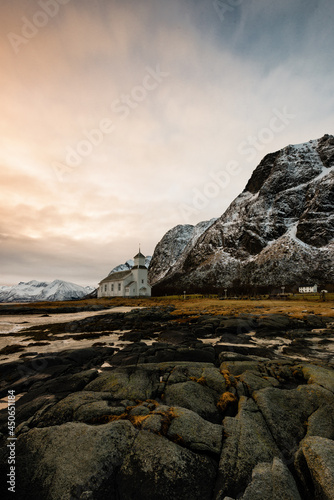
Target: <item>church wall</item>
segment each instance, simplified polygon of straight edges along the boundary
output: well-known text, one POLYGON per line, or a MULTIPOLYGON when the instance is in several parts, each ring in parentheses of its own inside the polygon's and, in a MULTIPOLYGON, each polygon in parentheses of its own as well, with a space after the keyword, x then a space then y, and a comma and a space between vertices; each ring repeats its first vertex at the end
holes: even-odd
POLYGON ((98 292, 98 296, 99 298, 104 297, 111 297, 116 296, 123 297, 124 295, 124 285, 123 281, 116 281, 114 282, 110 282, 104 283, 99 286, 98 292), (113 285, 113 290, 112 288, 113 285))

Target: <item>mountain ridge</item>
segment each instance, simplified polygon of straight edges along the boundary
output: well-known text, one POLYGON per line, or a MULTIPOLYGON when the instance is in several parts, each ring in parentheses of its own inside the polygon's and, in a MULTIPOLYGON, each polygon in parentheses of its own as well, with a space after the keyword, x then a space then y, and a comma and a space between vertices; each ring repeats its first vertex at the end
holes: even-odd
MULTIPOLYGON (((162 279, 157 279, 150 267, 150 278, 155 284, 155 294, 185 291, 196 291, 241 286, 270 286, 299 284, 306 281, 313 284, 317 281, 334 283, 334 269, 333 265, 334 245, 334 136, 326 134, 323 138, 296 145, 290 145, 278 151, 266 155, 254 171, 241 194, 231 203, 227 210, 204 231, 193 245, 188 246, 176 263, 166 270, 162 279)), ((151 260, 159 259, 159 242, 151 260)))
POLYGON ((166 233, 156 247, 154 254, 153 254, 149 268, 149 279, 152 286, 164 278, 170 268, 179 263, 183 256, 191 246, 195 244, 198 239, 217 219, 211 219, 211 220, 201 222, 194 226, 189 224, 183 225, 179 225, 173 228, 166 233))

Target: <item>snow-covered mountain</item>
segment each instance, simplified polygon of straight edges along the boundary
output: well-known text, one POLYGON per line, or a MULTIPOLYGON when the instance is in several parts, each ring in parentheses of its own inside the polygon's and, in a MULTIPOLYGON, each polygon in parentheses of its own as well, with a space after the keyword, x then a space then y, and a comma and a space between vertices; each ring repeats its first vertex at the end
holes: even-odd
MULTIPOLYGON (((123 264, 121 264, 112 269, 108 275, 109 276, 114 273, 124 271, 131 270, 131 269, 134 265, 134 261, 133 259, 129 259, 123 264)), ((145 259, 145 266, 148 268, 150 264, 152 257, 150 256, 146 256, 145 259)))
POLYGON ((151 262, 161 262, 160 268, 150 266, 150 277, 158 294, 186 290, 193 291, 250 285, 271 286, 312 284, 317 283, 334 283, 334 136, 326 135, 320 139, 297 145, 290 145, 279 151, 267 155, 256 168, 242 193, 234 200, 224 214, 208 227, 196 241, 186 246, 177 260, 170 267, 164 256, 174 251, 174 240, 169 239, 169 247, 162 244, 173 230, 166 234, 156 248, 151 262))
POLYGON ((149 279, 151 286, 161 281, 171 268, 182 261, 182 259, 190 250, 195 244, 198 239, 217 219, 212 219, 209 221, 205 221, 201 222, 195 226, 191 225, 179 225, 173 228, 166 233, 156 247, 149 268, 149 279))
POLYGON ((21 302, 44 301, 57 301, 79 299, 87 295, 95 289, 89 286, 85 287, 72 283, 59 280, 55 280, 51 283, 32 280, 26 283, 22 282, 14 286, 0 286, 0 302, 21 302))

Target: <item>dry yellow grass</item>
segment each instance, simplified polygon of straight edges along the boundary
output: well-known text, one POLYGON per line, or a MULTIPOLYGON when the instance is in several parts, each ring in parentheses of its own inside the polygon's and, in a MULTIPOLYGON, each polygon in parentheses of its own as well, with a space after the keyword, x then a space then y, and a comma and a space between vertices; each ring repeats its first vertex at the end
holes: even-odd
POLYGON ((316 314, 334 317, 334 301, 332 297, 333 294, 330 294, 329 300, 323 302, 318 299, 296 299, 290 298, 286 300, 272 300, 268 299, 258 300, 220 300, 216 298, 193 298, 190 296, 185 299, 178 297, 123 298, 119 297, 58 302, 46 302, 23 304, 18 305, 18 307, 32 307, 40 309, 49 308, 56 309, 62 307, 82 307, 96 305, 103 305, 110 308, 122 306, 139 307, 174 306, 176 310, 172 313, 176 316, 183 314, 196 318, 200 314, 223 315, 237 315, 245 313, 263 315, 271 313, 288 313, 295 317, 301 317, 306 313, 303 311, 312 312, 316 314))
POLYGON ((310 312, 311 311, 316 314, 334 317, 334 301, 330 301, 322 302, 318 300, 276 300, 231 300, 205 299, 190 299, 181 301, 183 300, 173 301, 176 308, 174 314, 184 313, 188 315, 194 315, 200 313, 204 313, 216 315, 225 315, 254 314, 263 315, 275 313, 288 313, 295 317, 301 317, 306 314, 304 311, 310 312))
POLYGON ((334 317, 334 300, 329 300, 325 302, 318 300, 295 300, 291 299, 285 300, 272 300, 268 299, 258 300, 222 300, 211 298, 188 298, 184 300, 183 298, 154 297, 150 298, 128 299, 119 298, 98 300, 110 300, 110 307, 117 306, 149 307, 174 305, 175 310, 172 314, 176 316, 183 314, 196 318, 199 314, 226 315, 238 315, 244 313, 257 314, 262 315, 274 313, 288 313, 295 317, 302 317, 305 313, 303 311, 313 312, 316 314, 334 317))

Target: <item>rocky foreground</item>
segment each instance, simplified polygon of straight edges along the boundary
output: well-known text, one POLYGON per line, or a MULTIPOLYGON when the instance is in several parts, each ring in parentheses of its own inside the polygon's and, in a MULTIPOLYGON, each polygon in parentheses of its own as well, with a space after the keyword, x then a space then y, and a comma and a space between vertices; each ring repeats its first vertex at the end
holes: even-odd
MULTIPOLYGON (((125 314, 108 314, 71 322, 27 329, 24 333, 36 341, 47 338, 51 347, 47 354, 23 357, 18 361, 3 363, 1 367, 1 398, 11 390, 24 395, 16 402, 16 498, 40 500, 88 499, 143 500, 237 499, 250 500, 284 499, 289 500, 334 499, 334 367, 333 351, 325 347, 333 343, 333 318, 310 315, 297 319, 281 314, 234 317, 201 315, 192 317, 173 315, 172 308, 142 309, 125 314), (52 352, 52 340, 61 334, 99 337, 123 329, 120 339, 126 343, 122 348, 97 342, 89 348, 52 352), (255 342, 279 338, 289 340, 289 346, 278 350, 273 343, 270 348, 255 342), (317 346, 310 341, 317 334, 317 346)), ((1 435, 1 498, 12 498, 5 478, 8 473, 7 408, 0 413, 1 435)))

